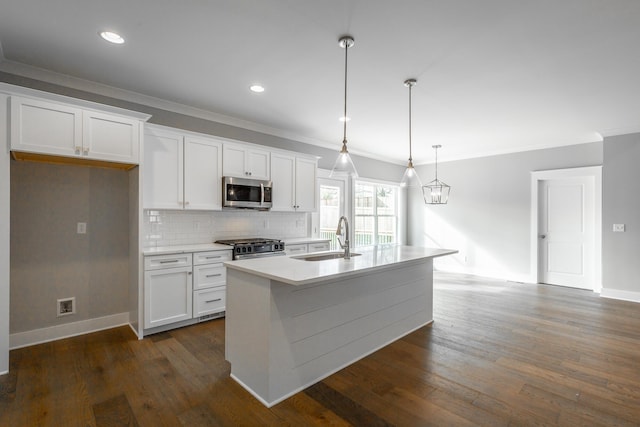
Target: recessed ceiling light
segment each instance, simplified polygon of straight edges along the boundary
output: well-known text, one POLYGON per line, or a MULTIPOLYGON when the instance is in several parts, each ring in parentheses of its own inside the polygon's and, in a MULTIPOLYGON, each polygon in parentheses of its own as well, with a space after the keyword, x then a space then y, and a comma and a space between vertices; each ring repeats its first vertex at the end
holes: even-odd
POLYGON ((345 117, 343 116, 339 118, 339 121, 342 122, 348 122, 352 119, 349 117, 345 117))
POLYGON ((250 90, 257 93, 261 93, 265 91, 265 89, 263 86, 259 85, 255 84, 257 85, 252 85, 250 88, 250 90))
POLYGON ((125 42, 124 38, 120 35, 114 32, 108 31, 103 31, 98 34, 103 38, 103 39, 111 43, 118 44, 122 44, 125 42))

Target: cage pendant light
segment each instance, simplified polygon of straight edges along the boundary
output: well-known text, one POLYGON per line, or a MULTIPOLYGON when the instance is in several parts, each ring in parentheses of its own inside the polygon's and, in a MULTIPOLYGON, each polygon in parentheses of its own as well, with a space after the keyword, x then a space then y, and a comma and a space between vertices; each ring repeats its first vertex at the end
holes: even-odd
POLYGON ((412 114, 411 91, 413 86, 417 84, 417 79, 407 79, 404 83, 405 86, 409 88, 409 155, 408 164, 401 181, 400 184, 401 187, 422 187, 422 183, 413 165, 412 158, 412 114))
POLYGON ((350 36, 344 36, 339 39, 339 46, 345 49, 344 94, 344 114, 342 119, 343 121, 343 138, 342 147, 331 171, 330 177, 340 177, 349 176, 355 178, 359 177, 347 148, 347 139, 346 135, 347 125, 347 82, 348 60, 348 49, 354 45, 354 39, 350 36))
POLYGON ((437 151, 442 145, 434 145, 431 147, 435 149, 435 179, 422 187, 425 204, 447 204, 451 187, 438 179, 437 172, 437 151))

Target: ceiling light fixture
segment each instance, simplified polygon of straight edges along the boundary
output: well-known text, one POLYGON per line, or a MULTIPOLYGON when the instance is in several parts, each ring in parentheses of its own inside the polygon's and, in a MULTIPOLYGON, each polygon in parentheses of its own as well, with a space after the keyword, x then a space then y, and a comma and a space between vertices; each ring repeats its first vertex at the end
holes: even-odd
POLYGON ((435 179, 428 184, 422 187, 423 192, 424 200, 426 204, 447 204, 448 199, 451 187, 438 179, 437 174, 437 151, 442 145, 434 145, 431 147, 435 149, 435 179))
MULTIPOLYGON (((349 154, 347 148, 347 143, 346 132, 348 119, 343 121, 343 137, 342 148, 330 173, 330 177, 349 176, 354 178, 358 177, 357 171, 349 154)), ((345 49, 345 68, 344 91, 344 111, 343 118, 348 118, 347 113, 347 89, 348 51, 354 44, 354 39, 350 36, 344 36, 339 39, 339 46, 345 49)))
POLYGON ((405 86, 409 88, 409 157, 407 167, 400 183, 400 187, 422 187, 422 183, 413 165, 412 158, 412 141, 411 137, 412 133, 411 108, 411 91, 413 86, 417 84, 417 79, 407 79, 404 83, 405 86))
POLYGON ((262 86, 257 84, 250 86, 250 90, 256 93, 261 93, 265 91, 265 88, 262 86))
POLYGON ((103 31, 98 34, 103 38, 103 39, 111 43, 116 44, 122 44, 125 42, 124 38, 120 35, 114 32, 108 31, 103 31))

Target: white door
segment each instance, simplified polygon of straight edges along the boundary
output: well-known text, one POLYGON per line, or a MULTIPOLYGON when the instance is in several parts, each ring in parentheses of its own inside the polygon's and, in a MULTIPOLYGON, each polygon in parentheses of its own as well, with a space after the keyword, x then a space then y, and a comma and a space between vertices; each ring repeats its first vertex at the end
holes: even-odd
POLYGON ((345 207, 345 181, 327 178, 318 178, 319 193, 318 207, 319 205, 319 230, 318 237, 330 240, 330 250, 340 250, 336 238, 336 231, 339 218, 343 215, 347 215, 345 207))
POLYGON ((545 180, 539 181, 539 204, 538 225, 540 281, 545 283, 592 290, 594 286, 595 264, 595 187, 593 177, 575 177, 545 180))

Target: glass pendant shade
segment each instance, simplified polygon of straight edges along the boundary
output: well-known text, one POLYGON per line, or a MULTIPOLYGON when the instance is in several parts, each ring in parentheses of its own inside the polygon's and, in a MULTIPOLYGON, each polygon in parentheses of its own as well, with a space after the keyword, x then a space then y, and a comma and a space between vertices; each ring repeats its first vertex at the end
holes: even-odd
POLYGON ((343 143, 342 149, 339 154, 335 162, 330 174, 330 178, 337 177, 348 177, 357 178, 358 174, 354 164, 349 154, 347 149, 346 144, 343 143))
POLYGON ((417 84, 417 79, 407 79, 404 83, 405 86, 409 88, 409 157, 407 167, 404 173, 400 183, 400 187, 421 187, 422 183, 413 165, 412 158, 412 141, 411 137, 412 135, 411 92, 412 87, 417 84))
POLYGON ((422 183, 411 161, 409 162, 400 183, 400 187, 422 187, 422 183))
POLYGON ((343 138, 342 147, 331 171, 330 177, 348 177, 357 178, 358 176, 355 166, 347 149, 347 122, 349 121, 347 113, 347 91, 348 49, 354 45, 354 39, 350 36, 344 36, 339 39, 339 46, 345 49, 344 87, 344 96, 343 133, 343 138))

